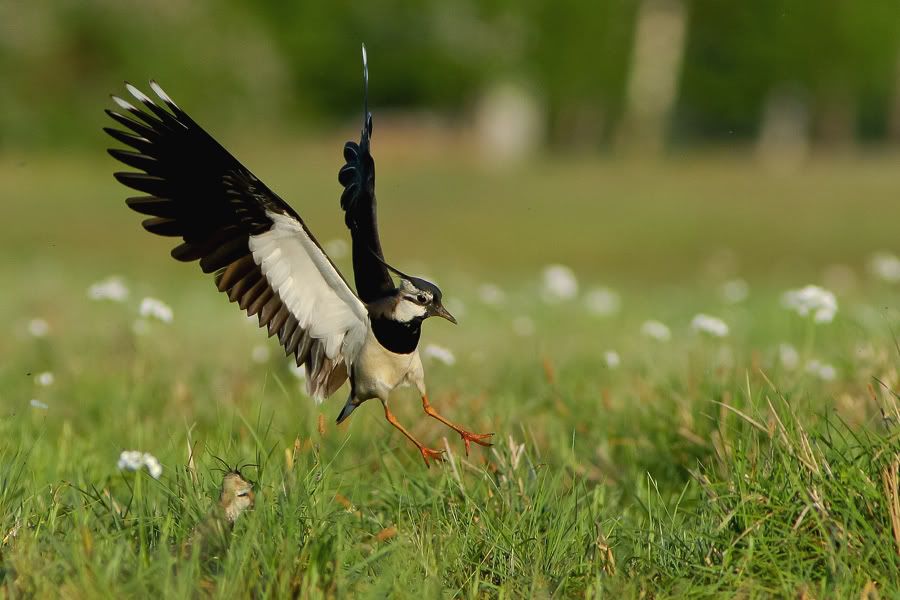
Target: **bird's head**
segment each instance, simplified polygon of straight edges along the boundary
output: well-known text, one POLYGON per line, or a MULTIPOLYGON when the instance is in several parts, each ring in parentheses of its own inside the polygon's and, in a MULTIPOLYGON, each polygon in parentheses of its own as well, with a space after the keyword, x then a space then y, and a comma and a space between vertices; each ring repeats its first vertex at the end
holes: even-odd
POLYGON ((400 284, 397 289, 397 302, 393 316, 396 321, 404 322, 436 316, 444 318, 456 325, 456 320, 442 304, 442 292, 436 285, 423 279, 410 276, 400 275, 400 284))
POLYGON ((442 305, 442 292, 436 285, 424 279, 407 275, 389 264, 377 253, 370 249, 373 256, 387 269, 399 277, 400 284, 395 291, 396 304, 391 315, 394 320, 400 322, 409 322, 435 316, 442 317, 455 324, 456 320, 448 310, 442 305))
POLYGON ((234 522, 242 512, 249 508, 253 508, 255 497, 251 483, 246 480, 237 470, 226 473, 223 479, 220 497, 220 505, 224 511, 228 522, 234 522))

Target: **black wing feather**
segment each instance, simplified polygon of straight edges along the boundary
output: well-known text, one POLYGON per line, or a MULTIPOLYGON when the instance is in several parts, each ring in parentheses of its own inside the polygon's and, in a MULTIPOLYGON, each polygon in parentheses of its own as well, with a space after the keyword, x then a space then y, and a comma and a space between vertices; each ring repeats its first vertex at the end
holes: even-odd
POLYGON ((109 155, 140 172, 118 172, 113 175, 120 183, 148 195, 126 199, 127 205, 137 212, 149 216, 143 223, 144 228, 157 235, 181 237, 183 241, 170 252, 174 258, 184 263, 199 260, 202 271, 215 274, 217 288, 251 315, 258 315, 260 327, 267 327, 269 336, 277 334, 286 354, 294 354, 298 365, 306 364, 313 392, 328 396, 346 379, 346 366, 342 360, 333 361, 324 357, 324 343, 308 335, 269 283, 249 250, 249 237, 269 231, 273 224, 266 211, 288 215, 300 223, 313 243, 318 244, 297 213, 267 187, 170 99, 154 81, 150 85, 162 101, 165 109, 128 83, 127 88, 145 110, 114 96, 114 100, 129 116, 107 109, 107 114, 126 130, 103 128, 109 135, 130 149, 109 149, 109 155), (309 361, 311 348, 317 361, 309 361))
POLYGON ((367 114, 366 122, 362 131, 359 144, 352 141, 345 143, 344 156, 346 163, 339 172, 338 179, 344 189, 341 198, 341 206, 345 212, 345 222, 351 233, 354 277, 358 295, 363 302, 370 302, 391 294, 394 288, 390 274, 383 263, 383 254, 377 227, 377 213, 375 191, 375 164, 370 152, 370 145, 372 130, 372 114, 367 114))

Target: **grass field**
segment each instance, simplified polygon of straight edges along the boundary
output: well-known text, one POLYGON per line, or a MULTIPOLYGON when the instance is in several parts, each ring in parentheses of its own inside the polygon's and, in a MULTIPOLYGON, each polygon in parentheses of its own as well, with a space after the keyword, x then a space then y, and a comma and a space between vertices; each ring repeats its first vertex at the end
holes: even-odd
MULTIPOLYGON (((195 267, 168 258, 169 241, 147 235, 121 201, 127 193, 111 179, 111 158, 6 156, 0 162, 4 194, 0 362, 0 589, 9 597, 503 597, 897 597, 900 593, 900 428, 897 288, 871 275, 865 265, 875 250, 897 251, 900 187, 896 156, 819 160, 796 174, 772 176, 741 155, 676 159, 653 165, 612 161, 547 159, 513 171, 483 171, 472 158, 448 163, 435 152, 414 156, 388 144, 378 155, 382 232, 389 260, 438 281, 461 323, 427 322, 423 342, 452 350, 456 363, 425 360, 432 403, 453 419, 496 436, 493 449, 474 448, 468 459, 457 436, 424 415, 412 390, 400 390, 391 406, 420 439, 448 450, 448 463, 430 470, 371 402, 340 427, 334 425, 345 391, 318 406, 306 397, 278 347, 224 299, 195 267), (238 520, 228 543, 212 553, 184 549, 192 531, 213 504, 222 476, 219 458, 230 464, 255 463, 243 471, 255 483, 256 507, 238 520), (782 307, 782 293, 812 282, 836 292, 839 307, 833 322, 817 324, 782 307), (549 263, 569 265, 579 280, 577 297, 551 303, 542 298, 542 272, 549 263), (164 466, 161 478, 117 469, 119 453, 130 448, 152 453, 164 466), (91 300, 87 288, 116 273, 131 291, 125 302, 91 300), (136 321, 142 297, 160 298, 174 310, 173 322, 136 321), (729 324, 728 335, 718 339, 690 328, 697 313, 713 314, 729 324), (622 306, 603 316, 588 307, 592 289, 615 289, 622 306), (672 339, 662 342, 640 333, 650 319, 668 324, 672 339), (749 285, 747 298, 723 298, 722 285, 741 277, 749 285), (502 291, 500 302, 484 302, 486 283, 502 291)), ((323 242, 344 237, 335 178, 340 140, 323 147, 237 148, 251 168, 294 205, 323 242)))

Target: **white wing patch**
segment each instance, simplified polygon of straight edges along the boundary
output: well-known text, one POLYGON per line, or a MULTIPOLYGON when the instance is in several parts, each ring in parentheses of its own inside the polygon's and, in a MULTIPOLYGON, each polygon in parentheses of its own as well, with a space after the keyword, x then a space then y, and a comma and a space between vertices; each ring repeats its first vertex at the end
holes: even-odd
POLYGON ((301 224, 289 216, 267 211, 267 215, 274 223, 273 227, 264 233, 249 237, 249 247, 255 261, 271 286, 308 335, 324 344, 326 357, 337 363, 342 357, 348 365, 352 364, 365 341, 368 317, 365 307, 350 289, 326 256, 306 232, 301 224))

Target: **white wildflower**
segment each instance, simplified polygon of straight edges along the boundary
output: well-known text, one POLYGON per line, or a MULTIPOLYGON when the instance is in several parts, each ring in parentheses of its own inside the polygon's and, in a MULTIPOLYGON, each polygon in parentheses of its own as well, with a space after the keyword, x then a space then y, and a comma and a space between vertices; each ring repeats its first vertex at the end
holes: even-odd
POLYGON ((696 331, 708 334, 714 337, 724 337, 728 335, 729 331, 728 325, 722 320, 716 317, 704 314, 698 314, 693 319, 690 326, 696 331))
POLYGON ((823 364, 819 369, 819 377, 826 381, 831 381, 835 380, 837 375, 836 370, 833 366, 828 364, 823 364))
POLYGON ((428 358, 434 359, 447 365, 451 366, 455 364, 456 358, 452 351, 447 348, 432 344, 428 344, 424 350, 424 355, 428 358))
POLYGON ((263 344, 258 344, 252 348, 251 355, 251 359, 256 363, 261 364, 265 363, 269 360, 270 356, 270 351, 268 346, 263 344))
POLYGON ((324 248, 327 254, 334 260, 339 260, 347 256, 349 251, 349 247, 346 241, 339 238, 335 238, 325 243, 324 248))
POLYGON ((781 343, 778 350, 780 363, 785 369, 792 370, 796 369, 800 361, 799 353, 793 345, 786 343, 781 343))
POLYGON ((54 374, 51 372, 40 372, 35 378, 35 382, 39 385, 44 387, 49 386, 53 384, 55 380, 54 374))
POLYGON ((885 252, 878 252, 873 255, 869 262, 869 270, 876 276, 884 281, 891 283, 895 283, 900 282, 900 258, 892 254, 885 252))
POLYGON ((47 404, 39 400, 35 399, 31 399, 30 401, 30 405, 34 408, 43 410, 47 410, 49 407, 47 404))
POLYGON ((783 296, 782 301, 784 306, 796 312, 801 316, 805 317, 812 314, 815 323, 826 323, 832 321, 838 309, 837 301, 833 293, 818 286, 810 285, 803 288, 786 292, 783 296))
POLYGON ((620 366, 621 362, 620 355, 615 351, 611 350, 604 353, 604 359, 606 364, 609 369, 614 369, 620 366))
POLYGON ((173 318, 173 311, 169 306, 160 300, 150 297, 146 297, 141 302, 139 312, 142 317, 149 318, 153 318, 166 323, 172 322, 173 318))
POLYGON ((578 285, 576 277, 571 269, 562 265, 550 265, 544 269, 543 276, 543 286, 542 295, 545 301, 550 302, 557 302, 574 298, 578 292, 578 285))
POLYGON ((46 320, 39 318, 35 318, 30 320, 27 327, 30 335, 37 338, 45 337, 49 332, 49 325, 46 320))
POLYGON ((671 331, 664 323, 654 320, 648 320, 642 324, 641 329, 642 336, 643 335, 659 341, 667 341, 671 339, 671 331))
POLYGON ((584 301, 587 308, 591 313, 601 316, 608 316, 613 315, 619 312, 621 305, 621 300, 619 295, 614 291, 604 287, 591 289, 585 296, 584 301))
POLYGON ((153 456, 149 454, 145 453, 144 456, 144 462, 147 469, 151 476, 155 479, 159 479, 162 473, 162 467, 158 460, 153 456))
POLYGON ((512 326, 514 333, 522 337, 528 337, 534 334, 535 330, 535 325, 532 319, 526 316, 518 316, 512 320, 512 326))
POLYGON ((479 298, 483 303, 491 305, 501 305, 505 300, 506 296, 503 290, 497 285, 489 283, 485 283, 478 287, 478 294, 479 298))
POLYGON ((832 365, 813 359, 808 362, 806 366, 806 371, 809 373, 818 377, 824 381, 833 381, 837 375, 836 369, 832 365))
POLYGON ((742 279, 734 279, 726 282, 720 287, 720 294, 723 300, 730 304, 735 304, 745 301, 749 294, 749 287, 746 281, 742 279))
POLYGON ((122 451, 118 460, 117 467, 121 470, 128 470, 135 471, 140 469, 144 465, 143 457, 143 453, 139 451, 122 451))
POLYGON ((162 472, 162 467, 158 460, 151 454, 134 450, 122 451, 116 466, 121 470, 137 471, 146 466, 148 471, 153 478, 158 479, 162 472))
POLYGON ((95 283, 90 286, 88 290, 88 296, 94 300, 109 300, 117 302, 122 302, 126 300, 129 294, 129 290, 122 279, 116 276, 111 276, 104 280, 95 283))

